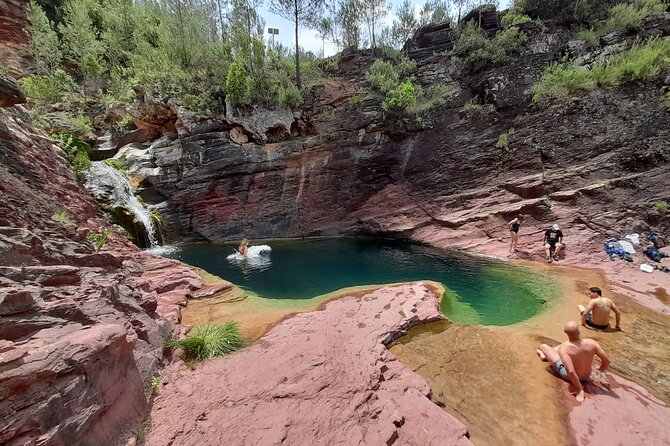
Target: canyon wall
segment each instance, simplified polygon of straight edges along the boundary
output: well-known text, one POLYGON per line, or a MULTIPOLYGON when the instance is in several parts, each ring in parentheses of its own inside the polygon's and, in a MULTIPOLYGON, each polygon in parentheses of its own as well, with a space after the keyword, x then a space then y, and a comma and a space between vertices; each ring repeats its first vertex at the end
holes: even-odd
MULTIPOLYGON (((151 396, 150 382, 163 358, 164 345, 179 319, 179 304, 203 284, 196 273, 175 261, 153 257, 140 251, 125 238, 113 230, 106 245, 99 251, 87 239, 88 235, 110 226, 93 199, 68 169, 62 151, 43 133, 34 129, 27 111, 20 104, 0 108, 0 420, 0 443, 4 445, 113 445, 121 442, 135 431, 145 417, 151 396)), ((7 105, 22 102, 15 84, 0 76, 0 103, 7 105)))
MULTIPOLYGON (((506 222, 522 212, 538 234, 548 224, 559 221, 574 235, 601 243, 604 235, 670 229, 670 220, 653 209, 656 201, 668 199, 670 124, 669 108, 662 94, 670 79, 667 72, 651 83, 580 93, 569 99, 532 103, 530 89, 550 63, 569 55, 588 65, 601 56, 618 52, 634 37, 615 33, 604 37, 600 48, 592 50, 567 31, 542 32, 529 28, 529 40, 510 64, 470 74, 458 71, 443 51, 451 48, 449 28, 427 28, 416 36, 408 54, 417 60, 416 81, 426 89, 439 83, 450 88, 445 103, 429 112, 421 124, 400 133, 392 131, 364 77, 374 59, 369 51, 344 51, 339 62, 338 76, 315 88, 311 99, 292 124, 265 125, 265 132, 226 117, 198 116, 173 107, 177 133, 157 141, 148 150, 146 145, 122 151, 148 202, 158 203, 170 229, 169 237, 219 241, 228 239, 347 234, 378 234, 403 236, 446 246, 471 247, 507 233, 506 222), (502 133, 507 133, 507 144, 497 144, 502 133), (473 97, 480 106, 463 107, 473 97), (350 100, 353 95, 363 96, 362 102, 350 100)), ((670 35, 668 16, 646 21, 642 37, 670 35)))
POLYGON ((0 58, 1 66, 6 67, 9 73, 13 76, 17 77, 29 74, 34 72, 34 61, 31 46, 31 37, 28 29, 29 25, 27 17, 28 2, 21 0, 0 0, 0 58))

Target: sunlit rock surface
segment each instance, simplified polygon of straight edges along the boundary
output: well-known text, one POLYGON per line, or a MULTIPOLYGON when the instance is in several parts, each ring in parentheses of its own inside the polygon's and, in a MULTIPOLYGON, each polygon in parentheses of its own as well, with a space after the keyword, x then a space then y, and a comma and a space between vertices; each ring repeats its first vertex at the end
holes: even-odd
POLYGON ((255 344, 226 358, 207 361, 194 371, 179 363, 172 364, 161 377, 162 385, 155 400, 151 415, 152 427, 146 445, 285 444, 339 444, 470 445, 465 426, 429 400, 430 389, 423 380, 400 363, 386 349, 385 345, 415 325, 440 318, 436 296, 422 283, 387 288, 329 302, 322 310, 293 316, 277 325, 255 344))

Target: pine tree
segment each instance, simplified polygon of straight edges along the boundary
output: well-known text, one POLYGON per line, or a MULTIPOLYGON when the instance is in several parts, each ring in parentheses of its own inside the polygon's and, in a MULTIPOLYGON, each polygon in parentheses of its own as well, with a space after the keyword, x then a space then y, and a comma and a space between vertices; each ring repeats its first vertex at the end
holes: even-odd
POLYGON ((318 16, 323 6, 323 0, 271 0, 270 6, 270 10, 274 13, 294 23, 295 31, 295 49, 296 71, 296 86, 301 89, 300 66, 299 27, 310 25, 309 18, 318 16))
POLYGON ((97 39, 96 31, 94 28, 90 13, 97 6, 90 0, 68 0, 64 5, 63 23, 59 27, 63 43, 65 57, 73 62, 80 67, 84 61, 84 57, 88 55, 98 60, 102 50, 102 46, 97 39))
POLYGON ((391 37, 395 47, 399 48, 402 47, 407 40, 412 37, 419 25, 418 21, 415 15, 414 8, 409 0, 405 0, 397 9, 396 12, 397 20, 394 20, 391 29, 391 37))
POLYGON ((28 14, 28 18, 31 24, 32 41, 32 45, 36 63, 39 71, 45 73, 51 73, 60 66, 62 58, 62 53, 60 49, 60 42, 51 22, 48 18, 44 11, 35 1, 31 1, 29 7, 28 14))

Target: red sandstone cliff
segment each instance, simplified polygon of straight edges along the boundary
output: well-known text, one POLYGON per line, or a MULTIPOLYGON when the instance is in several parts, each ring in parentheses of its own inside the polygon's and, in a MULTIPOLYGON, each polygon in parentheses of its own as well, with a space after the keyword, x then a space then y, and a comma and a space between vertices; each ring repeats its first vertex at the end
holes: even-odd
MULTIPOLYGON (((61 152, 46 136, 32 127, 30 118, 20 105, 0 109, 0 420, 0 443, 8 445, 40 444, 45 445, 88 445, 115 444, 134 430, 145 415, 151 395, 150 381, 163 357, 165 339, 170 336, 178 318, 178 304, 202 284, 196 273, 177 262, 145 255, 115 231, 106 246, 98 252, 86 239, 87 233, 109 225, 88 193, 68 169, 61 152)), ((9 103, 16 99, 2 97, 9 103)))
POLYGON ((0 0, 0 37, 0 62, 2 66, 6 67, 11 75, 16 76, 22 76, 31 73, 34 69, 34 63, 31 46, 31 39, 29 31, 29 23, 27 17, 28 2, 21 0, 0 0))

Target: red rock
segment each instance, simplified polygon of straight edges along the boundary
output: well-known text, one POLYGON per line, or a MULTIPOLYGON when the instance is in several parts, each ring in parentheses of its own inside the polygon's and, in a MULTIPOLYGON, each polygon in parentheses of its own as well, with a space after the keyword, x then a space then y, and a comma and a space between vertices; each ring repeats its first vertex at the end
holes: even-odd
POLYGON ((651 395, 640 386, 612 372, 610 379, 611 389, 607 390, 593 385, 588 385, 585 402, 576 405, 573 396, 569 398, 570 403, 569 424, 576 443, 582 445, 594 445, 617 444, 623 445, 662 444, 670 444, 670 408, 660 400, 651 395))
POLYGON ((198 370, 190 371, 179 361, 171 365, 162 376, 164 385, 155 400, 151 416, 152 429, 147 440, 146 445, 261 444, 371 444, 470 444, 465 426, 430 401, 426 382, 397 361, 382 343, 395 338, 416 324, 441 318, 435 296, 422 284, 382 288, 361 297, 347 297, 328 303, 322 311, 299 314, 282 322, 255 344, 226 358, 207 361, 198 370))

